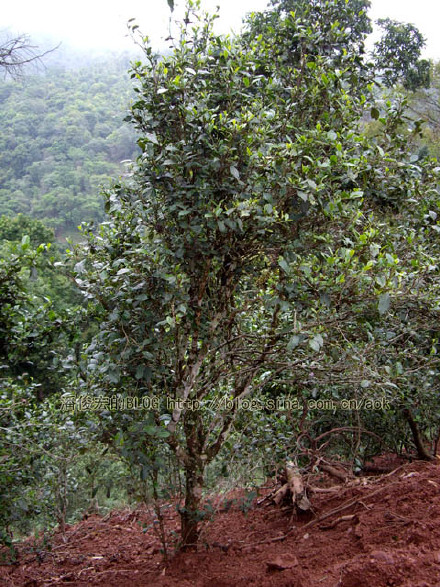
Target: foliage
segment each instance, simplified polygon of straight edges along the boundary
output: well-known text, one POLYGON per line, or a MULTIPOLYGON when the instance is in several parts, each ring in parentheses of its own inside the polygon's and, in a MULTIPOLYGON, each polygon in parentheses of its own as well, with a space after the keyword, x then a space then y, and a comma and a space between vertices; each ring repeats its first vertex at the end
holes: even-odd
MULTIPOLYGON (((292 37, 290 45, 284 41, 280 48, 288 54, 288 60, 295 59, 298 64, 299 50, 311 56, 316 55, 330 57, 336 61, 346 53, 357 54, 360 58, 365 52, 365 37, 372 32, 371 22, 368 16, 368 10, 371 5, 370 0, 352 0, 348 3, 344 0, 334 0, 324 2, 320 0, 272 0, 273 11, 255 15, 257 21, 262 17, 275 25, 279 23, 279 18, 284 19, 293 13, 294 17, 300 20, 302 24, 297 34, 292 37), (308 34, 312 31, 315 33, 313 43, 309 42, 308 34)), ((268 32, 276 35, 276 29, 268 32)), ((359 65, 362 59, 357 59, 359 65)))
POLYGON ((380 41, 375 44, 375 56, 377 65, 383 77, 383 83, 390 88, 398 82, 402 83, 404 88, 411 90, 423 87, 430 87, 430 62, 420 58, 421 50, 425 44, 425 40, 422 35, 414 25, 398 22, 387 18, 376 21, 384 32, 380 41))
POLYGON ((30 246, 35 249, 44 244, 44 246, 34 260, 29 275, 26 280, 26 289, 28 293, 43 301, 40 305, 49 304, 55 311, 61 311, 80 306, 83 300, 74 284, 67 274, 64 264, 66 255, 62 252, 62 247, 56 240, 53 230, 44 225, 41 221, 20 214, 15 217, 0 216, 0 255, 7 259, 10 255, 11 245, 19 246, 24 237, 29 239, 30 246))
POLYGON ((43 243, 53 243, 55 239, 54 231, 46 226, 41 221, 33 219, 22 214, 20 214, 15 217, 0 216, 0 243, 3 241, 16 242, 20 242, 25 235, 29 236, 30 243, 33 247, 37 247, 43 243))
MULTIPOLYGON (((142 152, 130 177, 107 192, 108 220, 97 235, 85 227, 88 244, 78 249, 77 282, 100 312, 101 328, 88 350, 88 387, 97 394, 123 388, 131 397, 159 397, 155 411, 136 425, 140 451, 162 439, 184 466, 186 494, 182 516, 182 539, 185 547, 197 541, 197 521, 205 468, 215 458, 231 430, 243 400, 272 384, 284 385, 294 381, 296 390, 326 387, 329 393, 342 398, 356 387, 375 399, 385 376, 389 389, 401 389, 391 377, 402 339, 411 342, 406 330, 411 303, 423 308, 422 314, 412 313, 425 342, 414 355, 406 354, 410 373, 416 363, 422 371, 431 364, 426 351, 434 339, 426 327, 436 313, 437 280, 431 276, 436 257, 427 264, 423 250, 427 246, 431 256, 437 254, 413 227, 422 217, 411 215, 412 203, 423 198, 438 202, 437 180, 430 163, 420 168, 406 158, 404 138, 398 133, 404 123, 401 104, 390 102, 382 109, 373 104, 372 83, 374 70, 351 49, 362 46, 369 23, 360 21, 357 37, 334 13, 341 3, 327 1, 317 26, 310 20, 315 4, 301 4, 298 13, 285 11, 282 2, 274 12, 251 16, 243 37, 217 37, 212 30, 212 17, 198 15, 191 3, 172 56, 159 58, 145 45, 145 63, 135 63, 132 76, 138 83, 130 120, 138 131, 142 152), (362 135, 360 120, 366 107, 381 124, 380 132, 371 140, 362 135), (419 287, 414 295, 414 262, 419 276, 432 286, 432 294, 419 287), (395 211, 403 213, 400 237, 396 235, 395 211), (388 346, 389 358, 384 361, 383 345, 388 346), (389 341, 399 339, 396 349, 389 341)), ((409 374, 401 383, 403 397, 408 398, 409 374)), ((347 20, 356 17, 351 5, 345 3, 347 20)), ((134 427, 129 418, 126 429, 134 427)))
POLYGON ((302 56, 307 55, 309 59, 316 55, 325 56, 332 59, 335 69, 343 63, 343 57, 346 52, 357 57, 358 67, 365 68, 364 75, 369 71, 379 77, 385 86, 391 87, 398 83, 402 83, 404 88, 412 90, 423 87, 429 87, 430 79, 429 71, 430 65, 429 61, 420 59, 420 54, 425 42, 421 32, 413 25, 394 21, 388 18, 377 21, 383 32, 379 41, 375 43, 371 62, 367 63, 364 58, 366 52, 365 39, 372 31, 372 24, 367 12, 371 5, 370 0, 311 0, 271 0, 274 10, 256 14, 250 34, 263 30, 275 37, 279 34, 278 27, 280 19, 292 15, 304 22, 304 28, 300 30, 289 40, 285 39, 276 47, 277 51, 283 52, 285 62, 300 67, 302 56), (309 42, 308 32, 314 30, 316 34, 313 43, 309 42))
POLYGON ((430 88, 420 88, 415 92, 408 92, 408 104, 410 115, 415 119, 423 120, 422 135, 418 142, 418 147, 420 156, 429 155, 438 159, 440 155, 439 144, 440 122, 440 64, 436 63, 431 65, 430 78, 430 88))
POLYGON ((59 396, 40 402, 36 401, 35 384, 27 384, 22 380, 3 379, 0 386, 2 407, 0 411, 0 428, 2 435, 2 444, 0 448, 0 526, 4 529, 0 540, 12 547, 12 532, 27 533, 36 525, 41 528, 53 528, 57 523, 62 531, 66 523, 83 515, 97 503, 101 505, 121 505, 121 493, 124 494, 124 489, 119 480, 126 472, 121 462, 102 445, 96 442, 97 422, 91 415, 62 410, 59 396), (112 488, 119 496, 119 501, 110 501, 112 488))
POLYGON ((118 176, 123 169, 121 161, 133 158, 136 153, 133 137, 127 128, 122 127, 122 120, 129 101, 129 85, 124 75, 128 61, 121 57, 86 67, 67 70, 49 67, 44 74, 26 77, 21 81, 0 81, 0 123, 2 130, 0 141, 0 214, 14 215, 21 213, 41 219, 59 232, 75 228, 82 221, 103 219, 102 201, 98 194, 101 184, 108 182, 108 178, 118 176))
POLYGON ((30 238, 25 234, 20 244, 9 244, 6 257, 0 257, 0 357, 2 372, 5 376, 23 378, 29 383, 35 383, 39 398, 60 390, 66 375, 62 366, 65 361, 72 364, 72 356, 69 360, 70 347, 79 335, 75 322, 81 319, 80 313, 72 309, 57 309, 50 299, 37 294, 39 289, 30 287, 33 273, 43 263, 42 259, 49 249, 50 245, 41 244, 34 250, 30 245, 30 238))

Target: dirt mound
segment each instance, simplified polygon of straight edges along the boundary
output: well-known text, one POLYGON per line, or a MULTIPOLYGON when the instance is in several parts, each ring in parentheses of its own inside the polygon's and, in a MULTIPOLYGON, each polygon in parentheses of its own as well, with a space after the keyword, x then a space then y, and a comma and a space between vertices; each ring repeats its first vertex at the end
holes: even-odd
MULTIPOLYGON (((293 519, 287 510, 262 503, 261 495, 252 506, 243 494, 236 494, 214 504, 216 511, 214 519, 203 527, 198 553, 174 553, 172 546, 169 563, 164 565, 160 542, 152 525, 153 513, 146 509, 118 512, 104 518, 94 516, 67 529, 64 540, 60 533, 51 537, 51 546, 29 542, 20 545, 18 564, 0 566, 0 583, 8 586, 95 585, 109 586, 214 587, 256 586, 325 587, 393 586, 424 587, 440 586, 440 467, 438 463, 419 463, 405 464, 388 475, 362 478, 343 486, 322 489, 311 495, 314 514, 303 520, 293 519)), ((178 517, 173 506, 164 513, 170 541, 178 530, 178 517)))

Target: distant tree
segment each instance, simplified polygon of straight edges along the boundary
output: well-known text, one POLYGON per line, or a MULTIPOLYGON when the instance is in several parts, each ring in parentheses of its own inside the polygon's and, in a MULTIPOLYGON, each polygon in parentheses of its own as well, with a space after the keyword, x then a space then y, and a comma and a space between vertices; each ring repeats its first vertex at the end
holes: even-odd
POLYGON ((408 92, 408 103, 411 116, 417 120, 421 120, 425 123, 421 126, 422 134, 417 144, 420 149, 419 154, 422 156, 428 153, 432 156, 440 158, 440 62, 431 64, 430 77, 430 88, 420 88, 415 92, 408 92))
POLYGON ((376 21, 383 30, 382 38, 375 44, 374 55, 376 65, 385 85, 391 87, 400 81, 405 89, 412 90, 429 87, 430 81, 430 61, 419 58, 425 43, 424 37, 414 25, 400 22, 387 18, 376 21))
POLYGON ((376 43, 371 62, 367 63, 364 59, 366 48, 365 44, 366 36, 373 32, 372 23, 367 13, 371 5, 370 0, 333 0, 329 2, 322 0, 272 0, 273 10, 255 14, 251 34, 271 30, 276 37, 282 35, 282 30, 277 32, 277 24, 280 17, 284 18, 291 14, 307 22, 312 29, 321 32, 313 46, 308 43, 307 35, 296 35, 278 46, 277 50, 284 53, 285 62, 298 67, 305 56, 309 58, 316 55, 332 59, 335 67, 339 67, 343 60, 344 52, 347 51, 357 55, 358 65, 369 69, 371 73, 381 77, 384 85, 390 87, 399 82, 407 89, 415 90, 420 87, 429 87, 429 78, 430 62, 419 58, 425 42, 423 36, 414 25, 395 21, 388 18, 376 21, 383 30, 382 38, 376 43), (333 26, 337 21, 338 27, 333 26))
MULTIPOLYGON (((368 16, 368 10, 371 5, 370 0, 333 0, 329 3, 322 0, 272 0, 271 3, 276 11, 263 13, 267 17, 277 19, 280 15, 285 17, 293 12, 296 18, 300 18, 315 29, 320 31, 320 36, 312 46, 307 41, 307 35, 292 37, 292 42, 312 54, 329 55, 335 57, 343 54, 343 50, 350 50, 361 56, 365 51, 365 36, 372 32, 371 20, 368 16), (334 26, 334 22, 338 22, 338 26, 334 26)), ((296 51, 292 51, 294 56, 296 51)))
POLYGON ((0 246, 3 241, 16 242, 20 242, 25 235, 29 236, 31 245, 37 247, 43 243, 53 243, 55 239, 54 231, 46 226, 40 221, 21 214, 14 217, 4 215, 0 216, 0 246))

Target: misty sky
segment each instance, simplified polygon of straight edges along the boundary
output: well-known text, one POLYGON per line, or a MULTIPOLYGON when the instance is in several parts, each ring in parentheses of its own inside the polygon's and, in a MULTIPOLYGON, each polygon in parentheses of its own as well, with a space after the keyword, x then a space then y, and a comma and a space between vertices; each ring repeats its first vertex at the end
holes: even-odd
MULTIPOLYGON (((150 36, 155 46, 163 46, 163 39, 167 36, 170 13, 166 0, 76 0, 72 3, 58 0, 17 0, 13 2, 7 2, 2 6, 0 29, 10 29, 15 33, 27 33, 39 39, 44 37, 56 43, 89 49, 94 48, 130 49, 133 45, 131 40, 127 38, 127 20, 134 17, 144 35, 150 36)), ((427 43, 424 56, 440 60, 440 40, 438 16, 440 12, 439 0, 372 0, 371 18, 375 19, 388 16, 391 18, 415 24, 427 39, 427 43)), ((268 0, 202 0, 202 5, 211 11, 219 4, 221 17, 218 22, 218 30, 222 32, 239 29, 242 16, 248 11, 265 9, 268 0)))

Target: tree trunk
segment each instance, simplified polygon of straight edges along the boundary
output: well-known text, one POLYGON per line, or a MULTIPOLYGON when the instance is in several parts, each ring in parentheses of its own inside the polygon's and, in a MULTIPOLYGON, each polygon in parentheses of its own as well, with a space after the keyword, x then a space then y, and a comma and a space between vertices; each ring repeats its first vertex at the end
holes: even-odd
POLYGON ((198 409, 186 411, 183 424, 186 441, 186 445, 184 449, 185 456, 183 460, 185 475, 185 501, 184 508, 180 511, 181 519, 181 527, 182 549, 187 550, 196 549, 199 536, 199 523, 203 518, 203 512, 201 511, 202 491, 204 484, 204 474, 207 463, 207 457, 203 450, 205 437, 201 412, 198 409))
POLYGON ((417 451, 418 458, 422 460, 427 460, 429 461, 434 460, 434 456, 429 453, 425 447, 423 441, 421 434, 416 422, 413 417, 411 411, 408 409, 404 409, 403 411, 405 419, 406 419, 410 427, 413 437, 413 438, 417 451))
POLYGON ((185 490, 185 504, 180 513, 181 517, 181 526, 182 550, 189 550, 196 549, 199 536, 199 522, 202 518, 201 512, 200 508, 204 481, 204 467, 198 458, 192 458, 185 468, 186 485, 185 490))

